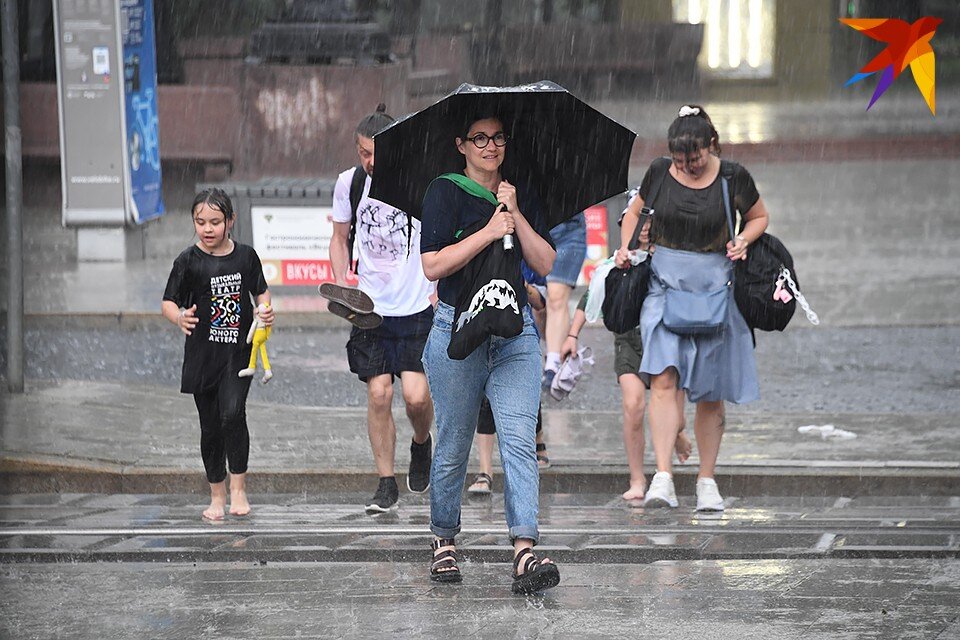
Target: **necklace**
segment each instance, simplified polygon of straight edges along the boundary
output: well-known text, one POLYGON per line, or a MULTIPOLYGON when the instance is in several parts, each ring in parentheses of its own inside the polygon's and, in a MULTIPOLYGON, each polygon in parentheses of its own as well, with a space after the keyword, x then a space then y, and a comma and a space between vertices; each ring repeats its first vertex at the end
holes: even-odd
POLYGON ((228 255, 232 252, 234 248, 234 244, 232 239, 227 238, 227 249, 221 252, 206 249, 202 246, 202 242, 197 245, 203 252, 207 253, 212 256, 216 257, 220 257, 228 255))

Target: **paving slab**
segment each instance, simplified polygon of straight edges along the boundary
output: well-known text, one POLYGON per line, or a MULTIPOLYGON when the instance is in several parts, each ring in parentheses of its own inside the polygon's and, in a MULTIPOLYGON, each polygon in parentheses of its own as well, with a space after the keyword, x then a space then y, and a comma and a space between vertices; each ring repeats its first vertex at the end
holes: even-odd
POLYGON ((957 637, 960 560, 787 560, 660 562, 647 565, 562 565, 562 584, 542 596, 520 597, 509 595, 509 564, 474 562, 464 563, 464 584, 453 586, 430 583, 425 563, 217 563, 33 565, 0 565, 1 636, 21 638, 226 638, 397 638, 454 637, 590 638, 765 639, 888 638, 947 639, 957 637))
MULTIPOLYGON (((177 561, 406 561, 423 557, 430 541, 428 497, 404 493, 397 511, 371 517, 361 511, 366 493, 339 492, 330 494, 252 494, 253 514, 212 523, 199 520, 203 498, 183 495, 28 494, 0 497, 0 563, 20 562, 177 561)), ((540 506, 541 548, 556 559, 574 563, 647 563, 663 560, 809 558, 847 557, 960 558, 960 497, 891 496, 849 499, 726 495, 724 513, 696 513, 691 495, 681 495, 680 509, 643 509, 639 503, 627 503, 614 494, 579 493, 541 493, 540 506)), ((462 513, 463 530, 458 539, 461 552, 472 561, 497 562, 510 553, 501 494, 485 498, 466 497, 462 513)))

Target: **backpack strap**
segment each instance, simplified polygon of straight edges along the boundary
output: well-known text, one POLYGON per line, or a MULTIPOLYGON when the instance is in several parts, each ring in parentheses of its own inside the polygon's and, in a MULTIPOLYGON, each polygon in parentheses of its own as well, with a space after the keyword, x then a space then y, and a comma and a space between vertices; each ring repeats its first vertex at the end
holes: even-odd
POLYGON ((351 209, 351 218, 348 236, 348 265, 356 274, 358 269, 358 261, 354 262, 353 252, 356 237, 357 215, 359 204, 362 197, 367 175, 365 171, 361 165, 356 165, 350 186, 349 197, 351 209))
MULTIPOLYGON (((653 207, 648 206, 654 203, 660 191, 669 169, 671 160, 663 156, 651 163, 651 188, 644 200, 644 206, 641 210, 640 215, 653 216, 655 211, 653 207), (664 160, 668 162, 661 162, 664 160)), ((639 246, 639 236, 643 226, 644 222, 641 218, 637 223, 630 241, 627 246, 628 250, 633 250, 639 246)))
POLYGON ((735 172, 737 165, 735 163, 721 159, 720 175, 722 192, 722 197, 730 235, 730 241, 732 242, 736 236, 735 225, 731 204, 730 191, 729 183, 735 172))

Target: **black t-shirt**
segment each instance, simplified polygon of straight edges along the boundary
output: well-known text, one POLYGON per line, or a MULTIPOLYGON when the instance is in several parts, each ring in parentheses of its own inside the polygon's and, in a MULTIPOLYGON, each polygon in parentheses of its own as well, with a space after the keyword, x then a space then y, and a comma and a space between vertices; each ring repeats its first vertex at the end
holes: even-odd
MULTIPOLYGON (((464 238, 463 231, 479 223, 484 223, 490 219, 494 209, 490 202, 468 194, 452 181, 445 179, 437 179, 431 185, 425 195, 422 208, 421 253, 436 252, 464 238)), ((539 199, 532 188, 522 188, 517 186, 517 202, 522 214, 536 232, 553 247, 554 243, 550 237, 549 230, 545 228, 539 199)), ((438 299, 454 307, 462 285, 464 268, 438 281, 438 299)), ((526 291, 517 291, 520 307, 526 305, 526 291)), ((515 236, 515 251, 522 251, 519 239, 515 236)))
MULTIPOLYGON (((700 252, 724 252, 726 243, 730 240, 726 213, 723 205, 720 175, 709 186, 699 189, 689 188, 679 183, 668 171, 654 203, 646 202, 651 186, 651 174, 657 163, 670 163, 669 159, 662 158, 654 161, 644 176, 639 192, 646 206, 655 209, 651 238, 654 244, 676 249, 700 252)), ((730 163, 733 173, 730 179, 730 188, 736 210, 744 214, 751 209, 760 197, 752 177, 742 166, 736 163, 730 163)), ((656 170, 664 170, 661 164, 656 170)))
POLYGON ((235 375, 248 364, 251 346, 246 343, 246 337, 253 320, 253 306, 250 295, 258 296, 267 290, 260 260, 252 247, 235 242, 235 249, 228 255, 214 256, 204 252, 194 245, 185 250, 175 259, 163 297, 185 309, 197 304, 196 317, 200 320, 191 334, 185 341, 181 383, 181 393, 201 393, 216 387, 223 375, 235 375))

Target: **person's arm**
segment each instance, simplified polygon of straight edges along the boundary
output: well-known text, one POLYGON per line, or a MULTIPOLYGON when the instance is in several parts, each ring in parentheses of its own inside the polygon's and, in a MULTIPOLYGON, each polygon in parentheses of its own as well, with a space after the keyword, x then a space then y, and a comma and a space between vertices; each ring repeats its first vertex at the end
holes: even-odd
POLYGON ((191 335, 199 320, 195 315, 197 307, 196 304, 186 309, 181 309, 178 304, 170 300, 163 300, 161 308, 163 316, 173 324, 177 325, 184 334, 188 336, 191 335))
POLYGON ((561 361, 577 353, 579 335, 586 322, 585 310, 578 308, 574 314, 568 334, 561 347, 560 353, 561 361))
POLYGON ((768 212, 761 198, 760 197, 743 217, 744 225, 740 233, 726 245, 727 257, 732 260, 745 260, 747 256, 747 247, 754 242, 765 232, 769 222, 768 212))
POLYGON ((515 187, 504 179, 498 187, 497 200, 507 205, 508 211, 512 218, 516 234, 522 248, 523 258, 529 267, 539 275, 546 276, 552 269, 556 254, 555 249, 530 224, 519 209, 515 187))
POLYGON ((329 256, 334 277, 337 284, 341 286, 345 286, 347 281, 347 274, 350 269, 348 240, 350 223, 333 222, 333 234, 330 241, 329 250, 329 256))
MULTIPOLYGON (((625 268, 630 265, 628 245, 634 233, 639 222, 640 212, 644 205, 644 201, 638 194, 631 200, 623 217, 621 229, 621 245, 614 254, 615 263, 618 268, 625 268)), ((648 217, 641 231, 639 241, 639 247, 647 247, 649 243, 649 231, 651 221, 648 217)))

